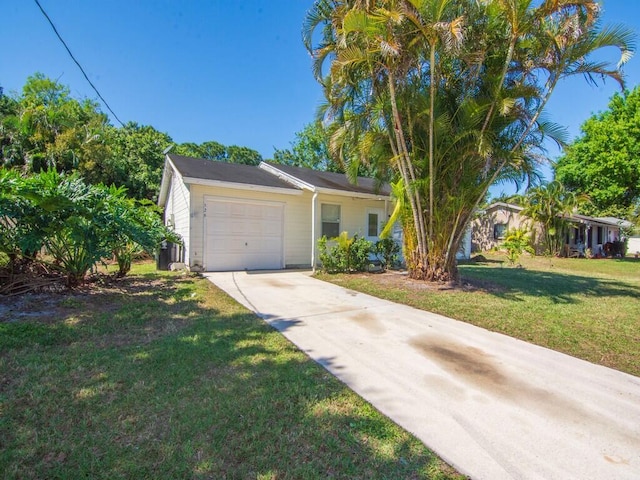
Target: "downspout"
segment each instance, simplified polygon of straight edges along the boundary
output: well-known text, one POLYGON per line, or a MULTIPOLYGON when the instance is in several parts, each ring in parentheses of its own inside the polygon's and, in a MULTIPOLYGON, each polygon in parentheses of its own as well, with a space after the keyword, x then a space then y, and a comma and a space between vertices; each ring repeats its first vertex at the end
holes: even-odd
POLYGON ((312 198, 312 226, 311 231, 312 237, 311 262, 312 270, 315 274, 316 270, 316 224, 317 208, 316 203, 318 195, 318 191, 315 191, 312 198))

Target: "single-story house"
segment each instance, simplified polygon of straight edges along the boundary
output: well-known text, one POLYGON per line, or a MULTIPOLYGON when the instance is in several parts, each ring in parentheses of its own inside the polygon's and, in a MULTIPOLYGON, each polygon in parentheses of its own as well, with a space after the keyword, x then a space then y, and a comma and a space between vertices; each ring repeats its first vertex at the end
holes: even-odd
MULTIPOLYGON (((541 236, 541 227, 523 214, 524 207, 497 201, 484 209, 472 224, 472 251, 486 251, 499 246, 504 240, 506 231, 515 228, 525 228, 532 230, 534 246, 538 252, 542 253, 541 236)), ((621 229, 631 226, 630 222, 612 217, 592 217, 576 214, 572 214, 567 217, 570 226, 563 234, 565 238, 565 248, 567 254, 583 255, 588 247, 595 254, 606 254, 607 245, 618 244, 621 239, 621 229)))
POLYGON ((165 162, 158 203, 164 209, 165 221, 183 238, 183 245, 174 261, 184 262, 189 269, 196 271, 221 271, 296 268, 308 268, 318 263, 317 240, 324 235, 331 239, 346 230, 350 236, 356 234, 375 243, 392 210, 389 186, 368 178, 358 178, 357 184, 351 184, 343 174, 327 172, 263 162, 258 166, 239 165, 168 154, 165 162))

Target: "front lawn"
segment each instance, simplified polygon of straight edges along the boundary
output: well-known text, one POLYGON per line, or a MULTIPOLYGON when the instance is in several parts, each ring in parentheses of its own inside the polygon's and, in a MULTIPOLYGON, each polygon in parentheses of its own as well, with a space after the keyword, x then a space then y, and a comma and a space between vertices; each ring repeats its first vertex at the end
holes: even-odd
POLYGON ((171 273, 155 274, 148 265, 132 276, 68 295, 52 294, 0 299, 0 478, 175 479, 179 478, 252 479, 368 478, 462 478, 414 438, 391 422, 289 343, 284 337, 201 278, 171 273))
POLYGON ((640 376, 640 261, 636 259, 600 260, 527 257, 521 257, 522 268, 508 267, 503 254, 488 255, 485 262, 469 262, 459 266, 464 285, 460 288, 436 288, 422 282, 411 281, 399 273, 339 275, 320 275, 321 278, 352 289, 444 315, 616 369, 640 376))

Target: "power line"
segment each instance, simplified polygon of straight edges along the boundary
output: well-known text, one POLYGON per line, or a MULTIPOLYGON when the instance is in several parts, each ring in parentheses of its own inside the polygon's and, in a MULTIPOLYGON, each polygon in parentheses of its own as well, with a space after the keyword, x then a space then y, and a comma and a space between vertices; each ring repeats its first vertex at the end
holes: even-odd
POLYGON ((64 40, 61 36, 53 22, 40 3, 39 0, 34 0, 37 5, 43 14, 46 18, 53 30, 56 35, 61 42, 72 59, 78 67, 87 81, 96 93, 105 106, 117 121, 124 127, 124 124, 118 117, 101 94, 100 93, 97 88, 92 82, 81 65, 70 50, 68 46, 64 40))

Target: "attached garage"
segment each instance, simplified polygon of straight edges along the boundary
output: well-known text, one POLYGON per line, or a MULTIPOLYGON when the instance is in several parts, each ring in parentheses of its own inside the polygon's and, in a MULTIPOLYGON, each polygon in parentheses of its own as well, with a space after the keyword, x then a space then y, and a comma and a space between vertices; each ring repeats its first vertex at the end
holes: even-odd
POLYGON ((286 268, 310 268, 318 263, 317 241, 323 235, 333 235, 343 231, 374 239, 388 216, 390 190, 388 185, 380 186, 374 179, 361 177, 353 185, 344 174, 262 162, 259 166, 242 165, 168 154, 165 162, 158 203, 164 210, 165 221, 182 239, 181 259, 173 258, 168 261, 183 263, 191 271, 219 271, 276 270, 286 268), (333 216, 328 220, 324 218, 328 207, 333 216), (333 230, 325 231, 329 222, 333 230))
POLYGON ((209 271, 221 271, 279 269, 284 267, 283 249, 284 217, 284 205, 276 202, 259 202, 237 199, 207 198, 205 202, 205 250, 204 254, 205 262, 204 268, 209 271))

